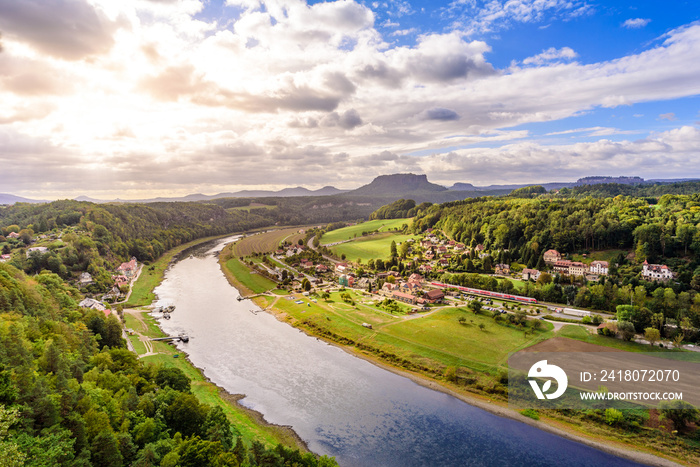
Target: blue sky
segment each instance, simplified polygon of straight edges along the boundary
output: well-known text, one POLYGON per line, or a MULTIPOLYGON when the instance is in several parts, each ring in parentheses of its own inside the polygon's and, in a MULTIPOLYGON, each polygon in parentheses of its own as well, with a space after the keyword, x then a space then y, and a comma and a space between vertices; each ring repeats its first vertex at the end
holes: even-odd
POLYGON ((575 180, 588 175, 633 175, 649 178, 700 177, 700 1, 458 0, 453 2, 340 0, 332 2, 293 0, 29 0, 0 2, 0 166, 0 191, 40 198, 79 196, 137 198, 292 186, 353 188, 385 173, 424 173, 436 183, 468 182, 477 185, 575 180))

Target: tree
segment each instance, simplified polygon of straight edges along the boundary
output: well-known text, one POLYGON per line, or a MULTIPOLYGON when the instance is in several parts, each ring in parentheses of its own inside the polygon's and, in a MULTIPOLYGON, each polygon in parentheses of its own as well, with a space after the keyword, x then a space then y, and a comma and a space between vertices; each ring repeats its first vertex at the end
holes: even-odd
POLYGON ((159 368, 155 379, 157 384, 164 389, 168 387, 181 392, 190 392, 190 380, 181 369, 174 367, 162 367, 159 368))
POLYGON ((474 314, 478 314, 481 310, 483 306, 481 302, 477 300, 474 300, 470 302, 469 307, 472 311, 474 314))
POLYGON ((627 321, 619 321, 617 324, 618 331, 621 335, 624 341, 629 341, 633 338, 635 334, 635 330, 634 326, 631 322, 627 321))
POLYGON ((397 247, 396 242, 392 240, 390 247, 390 255, 393 259, 394 258, 398 256, 397 251, 397 247))
POLYGON ((655 343, 660 340, 660 332, 657 328, 649 327, 645 329, 645 337, 649 342, 652 347, 655 343))
POLYGON ((700 418, 700 411, 688 402, 680 400, 675 400, 673 401, 662 401, 659 405, 660 410, 663 417, 672 421, 676 429, 680 431, 685 429, 688 422, 697 422, 700 418))

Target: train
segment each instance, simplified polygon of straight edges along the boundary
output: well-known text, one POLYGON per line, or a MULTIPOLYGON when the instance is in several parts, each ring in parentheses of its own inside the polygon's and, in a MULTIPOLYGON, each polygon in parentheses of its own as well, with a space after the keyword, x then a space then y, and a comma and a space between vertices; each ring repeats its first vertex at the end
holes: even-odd
POLYGON ((453 288, 465 293, 479 295, 492 298, 512 300, 525 303, 536 304, 537 300, 533 298, 504 293, 490 291, 446 284, 438 282, 431 282, 432 286, 443 288, 453 288))

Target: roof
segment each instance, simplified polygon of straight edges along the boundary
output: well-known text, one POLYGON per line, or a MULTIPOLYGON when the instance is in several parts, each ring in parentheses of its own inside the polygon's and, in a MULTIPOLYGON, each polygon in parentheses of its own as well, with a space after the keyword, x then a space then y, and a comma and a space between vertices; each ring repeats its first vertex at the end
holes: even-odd
POLYGON ((437 289, 436 289, 428 291, 425 295, 430 299, 436 299, 443 298, 444 294, 441 290, 437 289))

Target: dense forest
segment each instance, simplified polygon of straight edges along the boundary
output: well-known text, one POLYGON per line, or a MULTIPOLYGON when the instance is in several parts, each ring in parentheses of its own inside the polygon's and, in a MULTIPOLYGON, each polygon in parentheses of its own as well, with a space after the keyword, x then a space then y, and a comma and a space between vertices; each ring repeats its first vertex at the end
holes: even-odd
POLYGON ((0 263, 0 449, 2 466, 165 466, 244 465, 257 466, 332 466, 335 461, 279 446, 272 448, 254 441, 249 446, 243 442, 220 408, 203 405, 190 391, 190 381, 180 369, 145 364, 126 348, 121 335, 121 325, 115 315, 77 307, 78 291, 68 286, 56 274, 45 272, 30 279, 12 266, 0 263))

